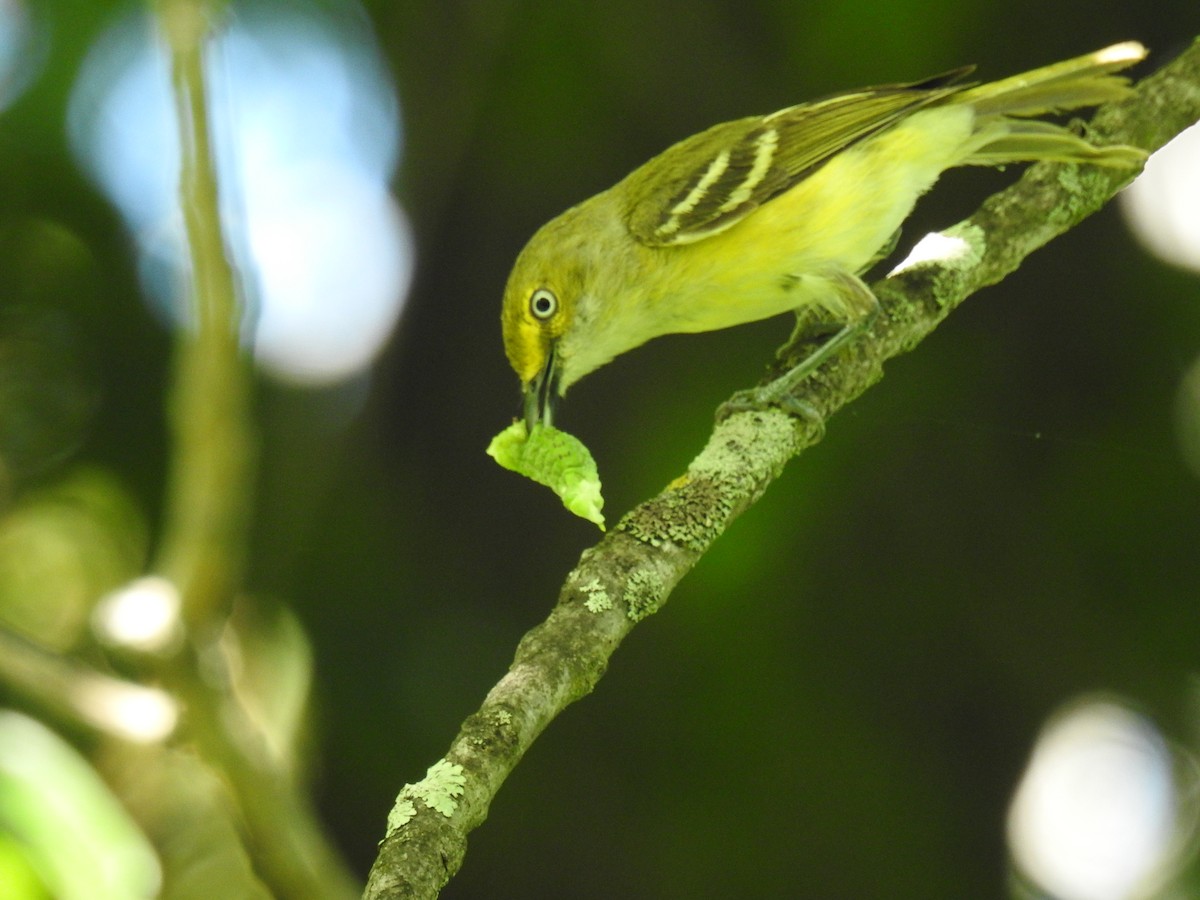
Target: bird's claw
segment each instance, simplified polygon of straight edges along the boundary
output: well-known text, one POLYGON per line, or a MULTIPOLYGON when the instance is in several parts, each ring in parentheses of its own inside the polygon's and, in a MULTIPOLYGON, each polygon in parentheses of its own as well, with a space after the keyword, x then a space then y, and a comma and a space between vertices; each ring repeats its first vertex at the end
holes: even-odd
POLYGON ((759 387, 738 391, 731 398, 720 405, 716 412, 716 420, 718 424, 737 413, 761 411, 768 409, 777 409, 789 416, 803 420, 816 426, 823 435, 825 418, 815 406, 791 392, 792 383, 783 383, 785 377, 759 387))

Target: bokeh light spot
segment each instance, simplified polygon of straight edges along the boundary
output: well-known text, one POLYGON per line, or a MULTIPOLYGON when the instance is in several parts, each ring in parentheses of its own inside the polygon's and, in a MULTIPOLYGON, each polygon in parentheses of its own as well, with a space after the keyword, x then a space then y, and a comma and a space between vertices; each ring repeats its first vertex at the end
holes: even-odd
POLYGON ((1151 253, 1171 264, 1200 272, 1200 123, 1184 131, 1150 157, 1143 172, 1121 195, 1122 208, 1133 233, 1151 253))
POLYGON ((161 742, 170 736, 176 727, 179 716, 178 704, 165 691, 97 675, 83 677, 72 686, 71 699, 78 713, 94 726, 131 742, 146 744, 161 742))
POLYGON ((1176 394, 1175 411, 1176 432, 1183 460, 1196 477, 1200 479, 1200 361, 1195 359, 1181 380, 1176 394))
MULTIPOLYGON (((414 250, 407 219, 388 188, 400 154, 399 103, 358 8, 258 2, 239 3, 210 49, 208 60, 211 120, 223 224, 231 261, 238 269, 248 309, 248 336, 261 365, 279 379, 306 384, 332 383, 361 374, 386 342, 399 316, 412 276, 414 250)), ((121 211, 137 243, 145 290, 174 323, 184 322, 187 268, 177 191, 179 152, 164 53, 145 17, 124 18, 98 41, 85 63, 73 95, 69 118, 73 149, 82 164, 121 211)))
POLYGON ((1141 896, 1161 879, 1176 845, 1177 810, 1170 752, 1155 728, 1148 720, 1111 701, 1090 701, 1074 707, 1054 718, 1041 733, 1009 811, 1008 832, 1012 855, 1020 870, 1051 895, 1064 900, 1113 900, 1141 896))
POLYGON ((27 4, 19 0, 0 0, 0 112, 10 106, 36 76, 44 55, 44 29, 39 28, 27 4))
POLYGON ((181 636, 182 630, 180 618, 181 600, 178 589, 171 581, 158 576, 143 576, 104 597, 93 612, 94 627, 99 636, 109 643, 145 652, 159 652, 173 647, 181 636))

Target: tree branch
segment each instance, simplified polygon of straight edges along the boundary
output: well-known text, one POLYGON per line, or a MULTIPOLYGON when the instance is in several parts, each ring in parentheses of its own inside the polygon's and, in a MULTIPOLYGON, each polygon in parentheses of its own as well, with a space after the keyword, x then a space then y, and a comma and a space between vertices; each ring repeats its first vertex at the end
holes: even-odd
MULTIPOLYGON (((687 469, 660 494, 632 510, 605 539, 587 551, 567 578, 551 616, 521 639, 511 668, 462 726, 444 759, 433 765, 425 780, 402 790, 364 894, 367 899, 433 897, 462 864, 468 833, 485 819, 493 796, 538 735, 566 706, 590 692, 603 673, 613 652, 638 621, 659 609, 682 578, 737 516, 758 500, 790 459, 821 438, 820 420, 796 419, 776 410, 734 413, 717 424, 706 446, 687 469)), ((802 385, 804 403, 826 419, 881 378, 884 361, 913 348, 971 293, 1008 275, 1029 254, 1096 211, 1136 174, 1085 166, 1037 164, 1013 186, 989 198, 975 215, 945 232, 965 240, 968 252, 956 262, 915 267, 872 286, 883 306, 868 336, 822 367, 802 385)), ((1181 56, 1139 84, 1135 97, 1099 111, 1087 129, 1097 143, 1130 143, 1153 151, 1200 118, 1200 43, 1195 43, 1181 56)), ((790 350, 781 354, 780 369, 791 365, 790 350)))
POLYGON ((158 20, 171 54, 171 83, 179 137, 181 166, 179 187, 190 273, 187 325, 181 326, 169 409, 174 443, 163 535, 154 568, 174 583, 181 594, 184 619, 192 628, 205 629, 228 613, 240 582, 252 496, 255 441, 250 421, 250 372, 240 346, 242 315, 234 273, 227 258, 208 118, 208 98, 204 68, 211 26, 221 13, 220 4, 206 0, 157 0, 158 20))
POLYGON ((251 415, 252 372, 241 348, 242 312, 235 273, 227 257, 209 117, 205 62, 215 28, 225 7, 224 0, 154 0, 157 21, 170 53, 172 97, 178 122, 181 164, 179 189, 190 270, 191 316, 181 328, 170 400, 173 445, 163 537, 153 567, 178 589, 188 641, 178 652, 156 663, 156 673, 186 708, 188 729, 205 759, 229 784, 261 877, 278 895, 296 898, 354 897, 359 887, 323 833, 306 795, 287 768, 268 753, 263 737, 229 687, 228 673, 220 670, 224 657, 214 646, 240 592, 251 516, 257 446, 251 415))

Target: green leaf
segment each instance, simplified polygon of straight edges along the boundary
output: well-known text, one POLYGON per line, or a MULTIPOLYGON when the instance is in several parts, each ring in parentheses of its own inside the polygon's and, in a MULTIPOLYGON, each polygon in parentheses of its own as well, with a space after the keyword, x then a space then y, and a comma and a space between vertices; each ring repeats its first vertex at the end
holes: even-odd
POLYGON ((0 711, 0 825, 22 848, 54 897, 64 900, 120 900, 155 896, 162 881, 158 859, 148 840, 88 762, 57 735, 38 722, 16 712, 0 711))

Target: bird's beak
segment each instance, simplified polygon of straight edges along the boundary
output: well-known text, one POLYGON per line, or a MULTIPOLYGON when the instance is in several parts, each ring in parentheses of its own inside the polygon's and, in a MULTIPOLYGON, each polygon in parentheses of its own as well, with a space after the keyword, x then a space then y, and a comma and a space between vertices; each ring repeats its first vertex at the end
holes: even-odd
POLYGON ((551 425, 555 408, 559 398, 558 384, 560 375, 554 343, 551 342, 545 364, 536 376, 523 385, 524 415, 527 431, 531 432, 535 424, 551 425))

